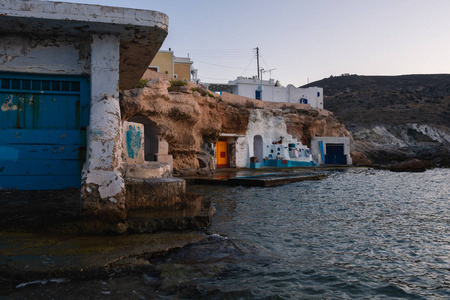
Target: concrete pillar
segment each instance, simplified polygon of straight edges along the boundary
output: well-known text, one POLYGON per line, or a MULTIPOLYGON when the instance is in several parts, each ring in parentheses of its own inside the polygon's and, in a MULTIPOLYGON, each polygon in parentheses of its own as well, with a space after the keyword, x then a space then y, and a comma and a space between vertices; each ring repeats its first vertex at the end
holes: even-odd
POLYGON ((122 144, 122 130, 120 112, 118 87, 119 81, 119 55, 120 39, 117 35, 105 34, 91 34, 91 95, 90 118, 87 140, 87 160, 83 170, 82 189, 82 210, 85 215, 94 215, 106 220, 115 221, 126 218, 124 191, 125 186, 122 173, 118 171, 121 164, 122 144))

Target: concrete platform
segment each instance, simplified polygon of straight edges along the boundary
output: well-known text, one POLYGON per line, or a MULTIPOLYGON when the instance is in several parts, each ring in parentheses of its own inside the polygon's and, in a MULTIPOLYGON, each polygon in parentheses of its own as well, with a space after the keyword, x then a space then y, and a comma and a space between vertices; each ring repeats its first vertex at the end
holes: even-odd
POLYGON ((126 189, 125 190, 126 206, 128 210, 144 209, 149 208, 169 208, 176 209, 183 205, 185 198, 185 193, 186 189, 184 180, 179 178, 151 178, 145 179, 129 178, 125 178, 126 189))
POLYGON ((164 230, 175 230, 196 229, 205 228, 209 226, 216 209, 211 204, 211 200, 202 196, 195 194, 187 194, 183 197, 184 199, 182 205, 176 208, 172 207, 149 208, 129 211, 127 218, 127 224, 128 232, 135 233, 146 233, 164 230))
POLYGON ((287 170, 276 168, 246 169, 241 169, 225 168, 216 170, 215 173, 208 176, 204 176, 192 178, 185 178, 188 184, 224 185, 235 186, 245 186, 266 187, 275 186, 297 182, 308 180, 320 180, 328 177, 328 175, 322 172, 318 172, 313 168, 301 168, 293 170, 291 169, 287 170))

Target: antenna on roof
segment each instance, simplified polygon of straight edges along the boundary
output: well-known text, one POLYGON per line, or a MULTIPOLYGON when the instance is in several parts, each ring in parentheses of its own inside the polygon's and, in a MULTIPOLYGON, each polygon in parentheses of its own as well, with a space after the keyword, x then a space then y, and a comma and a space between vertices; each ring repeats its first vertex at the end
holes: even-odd
POLYGON ((264 73, 269 72, 269 79, 273 79, 271 77, 271 72, 274 70, 276 70, 276 68, 272 68, 274 69, 265 70, 264 73))

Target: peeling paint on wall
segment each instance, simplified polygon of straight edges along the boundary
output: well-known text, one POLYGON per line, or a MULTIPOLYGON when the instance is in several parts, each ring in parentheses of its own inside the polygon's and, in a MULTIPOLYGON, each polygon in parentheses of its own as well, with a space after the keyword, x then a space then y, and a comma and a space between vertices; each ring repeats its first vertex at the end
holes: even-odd
POLYGON ((59 38, 52 37, 40 38, 38 39, 18 34, 6 34, 0 41, 0 63, 2 71, 19 72, 49 73, 60 74, 90 74, 90 47, 89 40, 72 37, 59 38))
POLYGON ((144 136, 145 132, 144 129, 144 125, 139 123, 133 122, 124 121, 122 126, 123 128, 123 153, 122 158, 124 163, 129 164, 145 164, 145 156, 144 149, 146 146, 144 143, 144 136))
POLYGON ((8 98, 6 98, 4 103, 1 107, 1 110, 4 111, 14 111, 18 110, 18 109, 17 105, 13 104, 13 97, 12 95, 8 98))
POLYGON ((126 138, 127 152, 128 158, 132 158, 133 159, 137 157, 141 148, 141 139, 143 135, 140 128, 135 126, 129 125, 129 127, 126 133, 126 138))

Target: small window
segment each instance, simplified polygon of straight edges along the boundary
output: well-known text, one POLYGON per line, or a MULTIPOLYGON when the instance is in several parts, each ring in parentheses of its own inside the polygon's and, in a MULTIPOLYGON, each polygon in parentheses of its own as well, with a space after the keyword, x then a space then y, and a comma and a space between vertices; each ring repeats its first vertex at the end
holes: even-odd
POLYGON ((73 81, 75 82, 71 82, 71 90, 74 91, 80 91, 80 82, 73 81))
POLYGON ((45 81, 42 81, 42 90, 47 91, 49 91, 51 88, 51 82, 47 80, 43 80, 45 81))
POLYGON ((61 85, 62 91, 70 91, 70 82, 66 81, 63 81, 61 85))
POLYGON ((32 90, 41 90, 41 81, 39 80, 32 80, 31 84, 32 86, 32 90))
POLYGON ((11 80, 9 79, 1 79, 1 88, 4 89, 10 89, 10 84, 11 80))
POLYGON ((31 88, 31 80, 22 80, 22 89, 26 90, 30 90, 31 88))
POLYGON ((317 97, 320 97, 320 92, 317 92, 317 97))
POLYGON ((20 84, 20 80, 16 79, 13 79, 12 82, 12 89, 19 89, 21 88, 20 84))
POLYGON ((60 91, 61 89, 61 82, 59 81, 52 81, 52 89, 50 90, 55 91, 60 91))

